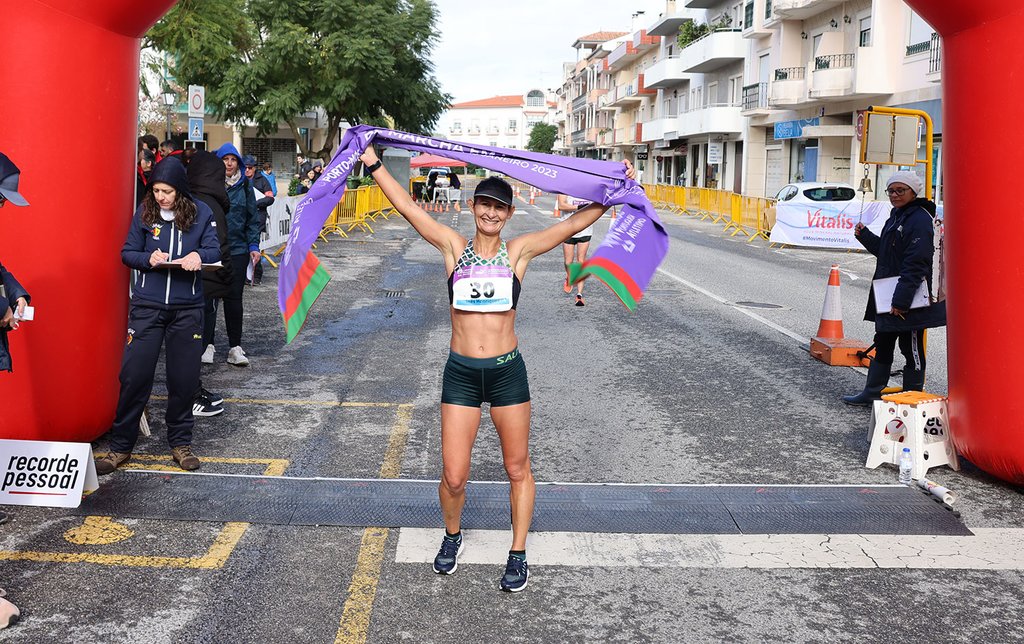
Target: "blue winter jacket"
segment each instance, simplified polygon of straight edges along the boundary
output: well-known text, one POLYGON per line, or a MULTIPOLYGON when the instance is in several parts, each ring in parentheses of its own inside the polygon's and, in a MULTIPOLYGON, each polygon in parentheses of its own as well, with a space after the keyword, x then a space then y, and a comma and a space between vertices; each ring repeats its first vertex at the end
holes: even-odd
POLYGON ((908 311, 904 319, 888 313, 876 314, 873 289, 870 293, 864 320, 875 322, 876 331, 895 332, 944 326, 946 322, 945 300, 923 308, 909 309, 914 294, 922 280, 927 280, 930 294, 935 293, 931 284, 934 250, 934 235, 933 220, 936 210, 935 203, 923 198, 918 198, 901 208, 893 208, 879 237, 865 227, 857 237, 862 245, 878 259, 873 279, 899 276, 899 280, 893 295, 892 306, 908 311))
POLYGON ((229 248, 232 255, 244 254, 259 250, 259 241, 262 218, 257 211, 255 192, 251 181, 247 178, 241 165, 241 157, 234 145, 228 142, 217 149, 216 153, 221 159, 230 154, 239 159, 239 170, 241 177, 234 185, 226 187, 231 206, 226 215, 229 248))
MULTIPOLYGON (((142 221, 143 203, 138 207, 133 217, 121 254, 124 265, 139 271, 133 287, 132 304, 151 308, 174 309, 200 307, 204 305, 201 271, 188 271, 178 268, 154 268, 150 266, 150 258, 154 250, 158 249, 170 255, 168 261, 179 259, 194 251, 198 253, 204 265, 220 261, 221 255, 212 212, 206 204, 196 201, 197 217, 187 231, 183 231, 173 222, 158 221, 154 226, 145 226, 142 221)), ((155 165, 148 188, 157 183, 166 183, 175 187, 179 197, 191 199, 184 168, 180 162, 170 157, 155 165)))

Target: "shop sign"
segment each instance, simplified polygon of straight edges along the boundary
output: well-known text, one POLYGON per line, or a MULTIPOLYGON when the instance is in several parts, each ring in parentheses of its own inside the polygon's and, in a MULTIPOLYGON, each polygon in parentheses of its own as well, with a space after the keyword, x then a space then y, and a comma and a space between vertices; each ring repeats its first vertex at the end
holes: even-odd
POLYGON ((780 122, 774 124, 774 138, 777 140, 799 138, 803 135, 803 127, 814 126, 820 125, 820 119, 816 117, 814 118, 780 122))

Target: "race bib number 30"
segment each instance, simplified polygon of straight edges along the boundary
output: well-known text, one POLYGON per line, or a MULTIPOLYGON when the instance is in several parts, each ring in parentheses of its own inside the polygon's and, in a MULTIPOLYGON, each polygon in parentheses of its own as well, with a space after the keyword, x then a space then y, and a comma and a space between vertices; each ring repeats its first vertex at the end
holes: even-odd
POLYGON ((498 312, 507 311, 512 308, 512 294, 513 274, 511 268, 502 266, 468 266, 460 268, 455 271, 453 287, 453 308, 464 311, 487 312, 498 312))

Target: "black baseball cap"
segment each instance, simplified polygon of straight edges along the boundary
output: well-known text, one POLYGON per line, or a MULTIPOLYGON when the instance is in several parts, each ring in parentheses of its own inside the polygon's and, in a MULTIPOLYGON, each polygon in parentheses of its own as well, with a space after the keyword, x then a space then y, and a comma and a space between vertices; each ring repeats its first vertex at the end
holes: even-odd
POLYGON ((480 182, 477 186, 474 193, 474 199, 481 196, 487 196, 506 205, 512 205, 513 197, 513 191, 511 185, 506 181, 497 177, 489 177, 480 182))
POLYGON ((29 205, 26 199, 18 192, 18 188, 20 176, 20 169, 4 154, 0 152, 0 194, 8 201, 17 206, 25 206, 29 205))

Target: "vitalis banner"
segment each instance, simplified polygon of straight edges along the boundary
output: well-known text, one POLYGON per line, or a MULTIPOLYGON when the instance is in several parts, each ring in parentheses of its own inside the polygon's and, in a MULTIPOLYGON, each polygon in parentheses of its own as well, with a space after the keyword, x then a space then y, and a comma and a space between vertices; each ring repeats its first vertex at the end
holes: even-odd
POLYGON ((864 249, 853 235, 854 228, 859 221, 876 234, 880 234, 891 207, 887 202, 868 202, 863 205, 863 213, 859 201, 853 205, 843 202, 837 206, 825 202, 792 204, 781 202, 776 205, 776 221, 771 231, 770 242, 791 245, 833 248, 864 249))

